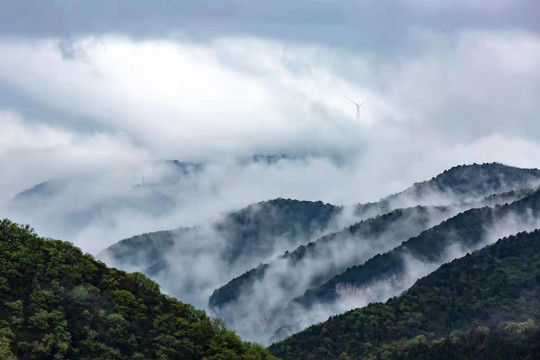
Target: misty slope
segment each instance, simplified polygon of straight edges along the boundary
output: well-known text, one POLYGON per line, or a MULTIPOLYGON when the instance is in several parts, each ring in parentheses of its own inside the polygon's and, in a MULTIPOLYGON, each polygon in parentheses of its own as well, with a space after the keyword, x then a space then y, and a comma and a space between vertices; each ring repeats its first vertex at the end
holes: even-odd
POLYGON ((20 202, 30 200, 37 198, 46 198, 54 195, 67 185, 67 180, 51 180, 49 181, 43 182, 36 185, 19 193, 14 197, 13 202, 20 202))
MULTIPOLYGON (((254 257, 258 259, 268 256, 277 240, 291 239, 283 250, 293 250, 296 244, 306 244, 316 235, 333 230, 326 228, 342 210, 332 205, 313 202, 279 199, 252 205, 239 211, 229 213, 226 218, 211 226, 229 242, 227 252, 228 259, 234 262, 238 256, 250 261, 254 257), (260 257, 258 251, 263 251, 260 257)), ((532 169, 522 169, 494 163, 479 165, 457 166, 440 174, 428 181, 416 184, 401 193, 389 196, 379 202, 355 206, 358 219, 381 215, 394 209, 426 203, 433 203, 437 205, 470 199, 479 200, 492 194, 530 187, 540 181, 540 170, 532 169)), ((169 253, 170 247, 164 244, 162 238, 175 237, 165 231, 141 235, 148 241, 155 240, 160 244, 148 247, 156 258, 138 253, 146 250, 128 243, 133 239, 134 243, 142 243, 142 238, 137 236, 122 241, 105 250, 103 254, 116 265, 129 267, 136 266, 141 270, 154 266, 159 269, 167 268, 158 252, 169 253), (145 264, 133 264, 114 261, 117 253, 121 254, 122 260, 133 258, 151 259, 145 264)), ((351 217, 344 226, 351 224, 355 217, 351 217)), ((252 266, 258 265, 260 261, 255 261, 252 266)))
MULTIPOLYGON (((223 255, 227 262, 232 263, 244 261, 260 261, 274 252, 276 248, 287 248, 319 234, 327 228, 341 212, 341 208, 320 202, 301 201, 288 199, 276 199, 251 205, 238 211, 226 214, 223 219, 211 225, 211 232, 216 236, 223 238, 226 243, 226 248, 223 255)), ((181 251, 183 235, 190 233, 201 231, 200 228, 192 228, 163 231, 135 236, 121 241, 104 250, 102 255, 115 264, 137 266, 143 270, 164 261, 164 256, 177 249, 181 251)))
MULTIPOLYGON (((211 224, 207 223, 190 230, 179 230, 179 236, 172 232, 160 232, 131 238, 114 245, 99 256, 111 264, 125 269, 142 271, 160 283, 166 291, 200 307, 207 307, 207 300, 214 290, 250 269, 268 261, 271 256, 292 250, 325 234, 338 230, 372 214, 377 215, 384 210, 410 203, 446 203, 462 199, 478 199, 508 189, 513 190, 540 181, 539 170, 520 169, 497 164, 485 164, 455 167, 427 182, 417 184, 400 194, 393 195, 377 204, 365 205, 370 209, 354 214, 353 208, 337 207, 320 203, 279 199, 252 205, 237 212, 231 213, 217 223, 211 224), (471 194, 462 194, 466 189, 471 189, 471 194), (456 184, 457 180, 469 185, 456 184), (461 192, 454 200, 450 197, 461 192), (481 186, 478 179, 483 179, 481 186)), ((300 295, 308 288, 319 285, 346 268, 366 260, 377 252, 383 252, 398 244, 394 238, 387 245, 384 241, 376 242, 375 252, 368 249, 366 253, 346 252, 346 245, 341 249, 329 246, 336 258, 329 257, 317 275, 305 270, 300 264, 292 276, 286 276, 288 268, 277 267, 278 277, 285 280, 281 283, 271 282, 271 288, 293 290, 283 299, 276 295, 284 291, 270 292, 264 289, 252 292, 264 301, 237 302, 242 315, 258 313, 259 317, 256 329, 265 328, 268 316, 277 304, 281 307, 294 297, 300 295), (336 256, 340 250, 352 259, 336 256), (252 307, 266 308, 262 312, 252 307)), ((404 215, 400 231, 406 229, 397 240, 403 241, 451 215, 437 215, 434 222, 423 225, 413 220, 407 222, 404 215)), ((210 303, 228 322, 235 316, 223 311, 223 306, 217 306, 222 300, 210 303)), ((249 322, 243 322, 244 329, 235 326, 236 330, 250 336, 257 334, 249 322)), ((233 291, 224 290, 222 298, 225 302, 238 296, 233 286, 233 291)), ((261 276, 265 269, 264 265, 245 277, 239 279, 237 283, 254 276, 261 276)))
POLYGON ((121 241, 102 252, 99 256, 109 264, 125 269, 141 271, 159 282, 167 292, 199 307, 206 307, 208 298, 215 288, 262 262, 267 261, 272 256, 316 238, 328 231, 339 228, 342 208, 317 202, 277 199, 251 205, 243 209, 227 214, 217 222, 188 229, 181 229, 140 235, 121 241))
POLYGON ((498 204, 522 198, 534 190, 521 190, 491 196, 479 202, 437 207, 430 206, 426 207, 421 206, 395 210, 387 214, 362 221, 338 232, 327 235, 285 254, 269 263, 262 264, 255 268, 232 280, 224 286, 214 291, 209 301, 209 308, 213 314, 225 320, 227 324, 240 333, 251 338, 264 343, 272 336, 275 330, 273 321, 267 319, 276 318, 292 299, 303 294, 308 289, 321 285, 333 276, 337 275, 351 266, 363 263, 374 255, 390 250, 409 238, 416 236, 425 230, 465 210, 475 207, 498 204))
POLYGON ((21 227, 7 220, 0 220, 0 358, 8 360, 25 359, 179 359, 272 359, 267 351, 256 345, 242 342, 235 334, 225 329, 219 321, 213 321, 203 312, 160 293, 159 286, 140 273, 128 273, 107 267, 67 242, 40 238, 26 227, 21 227))
POLYGON ((515 201, 533 193, 533 189, 523 189, 501 194, 493 194, 479 202, 456 204, 445 206, 418 206, 411 208, 397 209, 385 214, 367 219, 347 227, 340 231, 326 235, 305 245, 300 246, 292 251, 287 251, 278 258, 269 263, 262 264, 234 279, 222 287, 216 290, 210 299, 210 307, 219 308, 237 300, 247 286, 252 286, 256 280, 260 281, 271 268, 285 266, 276 263, 286 260, 288 269, 282 276, 287 277, 277 283, 291 282, 291 286, 295 282, 292 278, 295 274, 288 271, 303 272, 310 269, 302 269, 306 262, 317 262, 317 268, 310 271, 316 271, 310 278, 309 286, 314 286, 333 274, 349 267, 378 253, 385 248, 390 249, 402 242, 434 225, 463 211, 474 207, 491 206, 515 201), (359 249, 350 242, 360 243, 359 249), (339 256, 331 252, 339 252, 339 256))
POLYGON ((196 230, 193 228, 181 228, 177 229, 141 234, 121 241, 111 246, 102 252, 99 256, 108 259, 111 264, 120 265, 126 270, 132 269, 137 270, 144 270, 158 263, 165 261, 165 257, 174 247, 177 240, 196 230))
POLYGON ((305 294, 291 302, 287 310, 281 313, 274 320, 280 329, 276 334, 276 340, 312 324, 324 320, 325 316, 365 305, 374 301, 383 301, 407 288, 417 279, 428 274, 442 264, 488 244, 503 236, 537 228, 540 224, 540 190, 511 204, 489 208, 472 209, 457 215, 405 242, 391 251, 374 257, 362 265, 351 267, 341 274, 334 277, 321 286, 308 290, 305 294))
POLYGON ((283 255, 269 263, 262 264, 255 268, 232 280, 221 288, 215 290, 209 300, 209 307, 214 315, 223 319, 240 333, 256 334, 257 327, 261 334, 265 332, 265 320, 295 297, 301 295, 305 290, 323 283, 348 267, 367 260, 378 253, 389 250, 411 237, 449 217, 459 213, 460 207, 419 207, 395 210, 390 213, 363 221, 338 232, 327 235, 283 255))
MULTIPOLYGON (((164 171, 163 177, 159 179, 159 182, 144 183, 146 185, 172 184, 181 180, 182 177, 202 171, 204 169, 204 165, 200 163, 184 162, 176 160, 169 160, 160 162, 156 164, 165 169, 158 169, 158 171, 164 171)), ((26 202, 43 200, 56 195, 69 185, 71 179, 57 179, 40 183, 30 188, 20 192, 14 197, 13 201, 14 205, 20 202, 26 202)), ((144 181, 144 173, 141 171, 141 178, 136 181, 140 181, 139 186, 143 185, 144 181)), ((149 178, 154 179, 151 175, 149 178)))
POLYGON ((16 195, 8 204, 6 210, 10 217, 47 228, 49 233, 60 234, 70 238, 76 237, 79 232, 95 223, 105 223, 115 216, 127 218, 136 217, 144 217, 155 219, 169 215, 179 204, 175 194, 177 185, 203 171, 203 164, 174 161, 158 161, 142 169, 122 169, 100 177, 86 178, 71 178, 52 180, 38 184, 16 195))
POLYGON ((269 348, 272 353, 284 359, 430 359, 434 358, 445 359, 477 358, 482 359, 536 359, 540 354, 540 258, 540 230, 529 233, 522 233, 499 240, 495 244, 444 265, 434 272, 418 281, 407 291, 400 296, 392 298, 385 303, 377 303, 336 316, 323 323, 311 327, 269 348))
MULTIPOLYGON (((457 166, 445 171, 430 180, 415 184, 403 192, 389 196, 376 203, 360 204, 356 206, 359 213, 366 217, 370 212, 375 217, 397 210, 390 204, 405 203, 410 203, 414 206, 425 201, 444 200, 464 209, 481 206, 489 206, 514 201, 532 193, 531 189, 540 183, 540 170, 534 169, 524 169, 512 167, 496 163, 489 164, 457 166), (471 201, 470 204, 464 204, 467 200, 471 201), (471 203, 480 200, 477 204, 471 203), (445 199, 447 195, 452 197, 445 199)), ((302 256, 305 247, 301 246, 293 251, 290 256, 295 257, 302 256)), ((216 306, 222 306, 228 299, 221 300, 217 298, 210 301, 216 306)), ((259 276, 261 275, 253 269, 249 273, 259 276)), ((330 234, 327 239, 321 241, 326 242, 334 237, 330 234)), ((266 268, 264 264, 257 269, 260 271, 266 268)), ((283 257, 289 257, 289 255, 283 255, 283 257)), ((342 231, 347 232, 347 228, 342 231)), ((434 205, 442 205, 438 203, 434 205)))
MULTIPOLYGON (((86 207, 75 204, 62 218, 57 219, 57 227, 63 227, 69 229, 78 229, 87 225, 107 213, 127 211, 133 212, 138 211, 149 216, 161 216, 173 210, 175 201, 159 187, 151 184, 145 184, 123 189, 122 193, 118 193, 98 200, 90 200, 86 207)), ((68 180, 55 180, 39 184, 17 195, 9 205, 9 210, 16 213, 32 212, 31 218, 34 214, 38 217, 51 211, 47 204, 54 202, 55 197, 65 195, 74 196, 76 191, 74 183, 68 180)))
MULTIPOLYGON (((531 187, 540 182, 540 169, 522 169, 494 163, 490 164, 459 166, 449 169, 428 181, 415 184, 410 188, 400 193, 389 196, 376 203, 360 204, 355 207, 360 219, 384 214, 394 209, 423 204, 441 205, 468 200, 479 200, 492 194, 531 187)), ((228 239, 238 236, 256 242, 255 246, 248 241, 243 241, 231 246, 230 253, 233 259, 239 252, 245 252, 244 247, 248 247, 246 255, 254 255, 250 249, 264 246, 269 243, 267 238, 289 236, 300 238, 305 236, 307 226, 311 226, 309 216, 315 219, 315 231, 307 230, 308 234, 322 230, 328 222, 329 212, 336 212, 330 216, 338 215, 338 211, 327 204, 323 207, 320 203, 278 199, 276 200, 252 205, 237 212, 230 213, 227 218, 214 225, 219 232, 225 232, 228 239), (279 223, 277 230, 271 229, 279 223), (257 227, 263 227, 262 231, 257 227)), ((158 240, 165 234, 159 231, 155 236, 158 240)), ((144 234, 149 241, 153 238, 154 234, 144 234)), ((122 241, 122 246, 126 246, 130 239, 122 241)), ((151 266, 157 261, 153 261, 146 266, 151 266)), ((110 248, 118 248, 118 243, 110 248)), ((136 235, 133 239, 139 240, 136 235)))
POLYGON ((486 163, 484 164, 460 165, 447 170, 429 180, 417 183, 402 192, 385 197, 378 202, 357 205, 357 213, 365 217, 385 213, 394 209, 419 205, 444 205, 459 202, 477 201, 492 194, 509 192, 513 190, 536 187, 540 182, 540 170, 519 168, 497 163, 486 163))

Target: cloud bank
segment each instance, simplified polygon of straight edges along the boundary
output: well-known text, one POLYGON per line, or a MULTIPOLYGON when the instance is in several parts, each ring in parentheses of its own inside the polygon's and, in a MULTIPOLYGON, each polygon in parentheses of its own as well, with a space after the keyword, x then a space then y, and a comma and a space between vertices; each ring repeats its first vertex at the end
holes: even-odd
MULTIPOLYGON (((88 35, 66 39, 55 37, 43 38, 5 37, 0 38, 0 91, 9 93, 15 101, 3 106, 0 163, 5 172, 1 182, 0 200, 5 204, 18 192, 44 181, 62 178, 110 179, 107 188, 123 192, 129 181, 114 182, 123 176, 133 182, 133 168, 141 169, 165 158, 215 163, 197 185, 190 183, 178 191, 176 198, 184 197, 191 214, 206 214, 199 221, 236 207, 278 196, 346 204, 376 200, 459 163, 498 161, 523 167, 539 167, 538 122, 540 87, 540 37, 533 31, 465 29, 448 33, 424 30, 409 35, 417 50, 393 58, 377 51, 352 51, 343 47, 243 36, 214 38, 204 42, 175 38, 131 38, 124 35, 88 35), (238 159, 257 154, 289 154, 305 160, 282 162, 280 166, 238 166, 238 159), (361 108, 360 123, 355 121, 355 109, 343 96, 368 102, 361 108), (15 105, 29 103, 33 106, 20 108, 15 105)), ((196 219, 178 211, 167 221, 129 216, 137 221, 108 221, 107 231, 90 231, 88 236, 98 236, 103 246, 119 238, 164 227, 190 226, 196 219)), ((51 236, 66 235, 38 224, 36 228, 51 236)), ((69 238, 84 247, 80 234, 69 234, 69 238)), ((76 196, 64 201, 85 202, 76 196)), ((20 221, 35 220, 30 215, 20 221)))

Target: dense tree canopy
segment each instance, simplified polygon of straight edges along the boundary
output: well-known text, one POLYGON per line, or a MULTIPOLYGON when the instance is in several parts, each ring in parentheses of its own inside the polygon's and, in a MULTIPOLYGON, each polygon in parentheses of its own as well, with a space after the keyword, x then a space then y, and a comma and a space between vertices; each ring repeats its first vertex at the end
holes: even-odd
POLYGON ((211 319, 203 312, 160 293, 159 286, 140 273, 128 273, 107 267, 67 242, 41 239, 28 227, 23 227, 3 219, 0 223, 0 358, 8 360, 21 359, 186 359, 272 359, 269 353, 257 345, 243 342, 233 333, 226 329, 221 321, 211 319))

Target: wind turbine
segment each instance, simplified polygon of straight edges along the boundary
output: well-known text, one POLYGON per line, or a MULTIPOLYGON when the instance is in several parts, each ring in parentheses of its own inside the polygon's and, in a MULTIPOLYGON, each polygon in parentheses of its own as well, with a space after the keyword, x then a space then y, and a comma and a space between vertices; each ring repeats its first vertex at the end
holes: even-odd
POLYGON ((366 102, 363 102, 359 104, 351 99, 345 96, 343 97, 350 101, 356 106, 357 110, 356 118, 357 122, 359 122, 360 116, 360 106, 361 106, 366 102))

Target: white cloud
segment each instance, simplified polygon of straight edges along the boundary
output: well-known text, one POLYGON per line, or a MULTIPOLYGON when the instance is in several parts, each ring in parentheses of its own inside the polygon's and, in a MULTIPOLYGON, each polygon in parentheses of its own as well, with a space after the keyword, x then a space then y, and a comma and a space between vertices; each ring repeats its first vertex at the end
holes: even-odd
POLYGON ((64 56, 57 39, 39 40, 5 39, 1 41, 0 78, 13 88, 50 107, 105 125, 129 135, 163 157, 196 157, 240 153, 247 154, 268 149, 336 149, 347 152, 374 135, 378 128, 406 126, 434 127, 434 134, 445 138, 446 142, 466 142, 501 131, 521 136, 539 128, 535 119, 540 110, 539 97, 540 39, 531 33, 508 31, 463 31, 446 36, 423 31, 414 35, 419 49, 416 54, 396 59, 369 53, 351 53, 332 47, 295 44, 250 38, 222 38, 201 44, 169 40, 134 41, 123 37, 80 38, 73 40, 74 56, 64 56), (343 95, 367 102, 361 110, 361 125, 354 124, 355 108, 344 99, 343 95))
POLYGON ((95 223, 81 233, 81 245, 99 233, 105 243, 139 232, 183 225, 193 225, 226 210, 278 196, 346 204, 375 200, 432 176, 456 164, 493 161, 539 167, 539 99, 540 38, 530 32, 465 30, 445 35, 423 31, 413 34, 418 43, 416 52, 395 59, 375 53, 357 53, 327 46, 298 44, 255 38, 220 38, 197 44, 174 39, 137 41, 120 36, 82 37, 67 43, 56 39, 0 39, 0 80, 16 92, 74 119, 72 129, 35 119, 31 122, 12 112, 2 114, 3 140, 0 150, 2 166, 8 170, 3 178, 0 200, 5 201, 23 189, 49 179, 77 176, 114 179, 131 175, 107 175, 108 169, 146 164, 155 159, 208 160, 215 164, 193 183, 188 183, 174 195, 191 206, 161 221, 131 213, 126 217, 139 220, 95 223), (323 158, 283 163, 277 167, 231 165, 231 156, 282 152, 296 154, 320 154, 323 158), (355 109, 343 96, 368 101, 361 110, 361 124, 355 123, 355 109), (87 129, 93 123, 100 132, 84 134, 74 129, 84 120, 87 129), (338 165, 328 158, 339 157, 338 165))
MULTIPOLYGON (((297 139, 305 133, 320 138, 323 131, 338 138, 335 127, 322 121, 315 108, 333 89, 323 87, 327 85, 335 88, 333 98, 340 98, 344 82, 328 73, 324 66, 315 66, 308 74, 294 74, 290 68, 284 67, 279 58, 285 46, 262 42, 238 43, 242 51, 232 55, 237 59, 246 58, 257 71, 263 71, 262 77, 232 68, 220 61, 219 56, 228 56, 221 42, 206 47, 199 45, 161 41, 134 42, 124 38, 107 37, 102 39, 85 38, 77 40, 75 46, 84 54, 74 58, 63 57, 55 40, 28 42, 3 41, 0 46, 6 55, 0 62, 0 77, 15 88, 28 94, 43 103, 69 113, 101 122, 130 134, 161 154, 181 153, 189 155, 220 151, 241 151, 240 147, 264 147, 297 139), (253 50, 260 50, 274 66, 259 62, 260 56, 249 57, 253 50), (323 74, 315 74, 319 67, 323 74), (31 56, 35 61, 25 62, 31 56)), ((342 125, 351 132, 355 127, 339 116, 342 125)), ((342 108, 338 114, 342 117, 345 104, 339 104, 342 108)), ((230 41, 232 49, 238 44, 230 41)), ((307 65, 307 58, 299 65, 307 65)))
POLYGON ((0 181, 0 204, 8 200, 18 192, 26 189, 42 181, 67 177, 79 177, 111 170, 119 167, 123 168, 148 161, 149 156, 145 151, 132 145, 131 141, 123 136, 103 133, 81 134, 69 129, 43 124, 32 124, 25 122, 19 114, 11 111, 0 111, 0 167, 3 171, 0 181))

